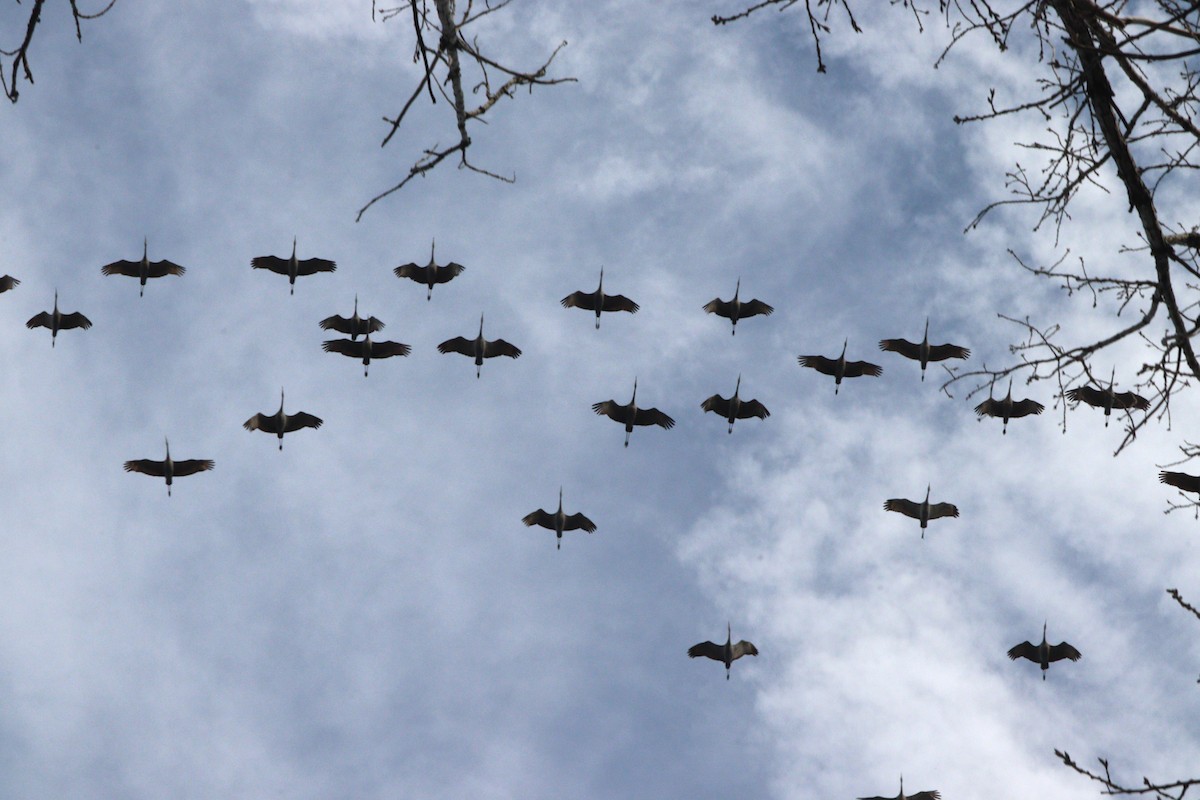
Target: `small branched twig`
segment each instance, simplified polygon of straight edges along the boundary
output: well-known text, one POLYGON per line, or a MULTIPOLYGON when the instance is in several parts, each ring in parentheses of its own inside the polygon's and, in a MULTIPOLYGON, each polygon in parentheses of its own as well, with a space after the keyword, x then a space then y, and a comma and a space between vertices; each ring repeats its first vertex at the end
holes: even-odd
MULTIPOLYGON (((34 0, 26 24, 24 37, 18 47, 11 51, 0 49, 0 84, 6 97, 14 104, 19 100, 19 90, 18 85, 22 76, 30 85, 34 84, 33 74, 29 62, 28 53, 41 17, 44 0, 34 0), (5 77, 4 57, 12 58, 9 76, 5 77)), ((107 13, 117 0, 111 0, 97 11, 90 13, 82 13, 77 6, 78 0, 69 0, 77 39, 82 43, 82 32, 80 21, 96 19, 107 13)))

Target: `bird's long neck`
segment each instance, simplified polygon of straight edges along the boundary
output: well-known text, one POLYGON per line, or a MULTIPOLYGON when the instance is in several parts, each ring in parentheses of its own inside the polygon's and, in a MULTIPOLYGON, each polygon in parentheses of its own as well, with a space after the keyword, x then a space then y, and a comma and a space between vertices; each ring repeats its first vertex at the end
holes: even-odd
POLYGON ((740 390, 740 374, 735 385, 734 399, 736 400, 740 390))
POLYGON ((560 487, 558 509, 557 513, 560 518, 563 516, 562 495, 563 491, 561 485, 560 487))
POLYGON ((839 361, 843 363, 845 362, 845 354, 848 344, 848 339, 844 340, 843 348, 839 357, 839 361))
POLYGON ((293 246, 293 251, 291 256, 291 260, 294 265, 296 261, 297 237, 294 237, 293 246))
POLYGON ((480 343, 483 341, 483 336, 482 332, 483 328, 484 316, 482 313, 481 316, 479 331, 477 339, 480 343))
POLYGON ((142 264, 144 265, 148 264, 148 238, 144 236, 144 248, 143 253, 142 264))
POLYGON ((636 409, 636 398, 637 384, 637 380, 635 377, 635 381, 633 389, 633 393, 630 404, 631 408, 636 409))
POLYGON ((283 416, 284 402, 284 391, 281 387, 281 403, 279 411, 279 415, 282 417, 283 416))
POLYGON ((600 276, 598 289, 597 294, 603 297, 603 293, 602 289, 603 283, 603 277, 604 271, 602 266, 600 272, 600 276))

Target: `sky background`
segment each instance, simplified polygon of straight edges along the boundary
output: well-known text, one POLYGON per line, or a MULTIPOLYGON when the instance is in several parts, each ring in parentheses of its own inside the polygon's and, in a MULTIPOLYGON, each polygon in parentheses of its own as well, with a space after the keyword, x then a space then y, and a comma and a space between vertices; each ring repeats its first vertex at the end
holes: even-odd
MULTIPOLYGON (((933 788, 945 798, 1096 797, 1097 788, 1056 762, 1055 747, 1090 765, 1105 756, 1119 779, 1196 777, 1200 628, 1163 590, 1200 602, 1197 523, 1190 512, 1162 515, 1175 492, 1155 480, 1200 419, 1185 402, 1114 460, 1122 428, 1088 407, 1066 412, 1047 384, 1013 388, 1048 405, 1041 418, 977 421, 965 385, 938 392, 944 373, 877 350, 879 338, 929 338, 971 347, 971 366, 1003 364, 1020 333, 996 313, 1063 323, 1063 342, 1109 331, 1113 309, 1027 276, 1005 251, 1045 264, 1064 253, 1116 270, 1150 270, 1143 255, 1118 253, 1138 232, 1112 173, 1079 197, 1057 243, 1029 209, 1004 208, 964 235, 979 208, 1004 196, 1004 174, 1045 124, 1027 117, 956 127, 952 114, 980 112, 993 85, 999 99, 1025 99, 1038 76, 1035 45, 1021 31, 1003 55, 982 38, 966 41, 935 71, 948 34, 934 19, 921 36, 904 8, 859 17, 867 32, 853 36, 839 19, 823 43, 830 72, 818 76, 806 19, 799 9, 717 29, 707 19, 736 3, 518 2, 478 24, 481 44, 509 64, 533 67, 566 38, 552 72, 579 82, 517 95, 473 129, 472 162, 518 179, 511 186, 445 165, 354 219, 361 205, 400 178, 424 147, 456 136, 445 104, 420 103, 386 149, 378 144, 418 77, 408 19, 372 23, 369 2, 120 2, 76 43, 66 4, 47 4, 29 57, 36 82, 0 111, 0 270, 23 281, 0 299, 2 534, 0 538, 0 798, 643 798, 731 796, 837 800, 933 788), (414 353, 370 365, 321 351, 323 317, 350 313, 355 297, 414 353), (625 450, 621 426, 590 411, 597 400, 627 402, 636 376, 639 401, 674 416, 675 429, 637 429, 625 450), (1041 671, 1004 655, 1045 623, 1084 655, 1041 671), (214 458, 216 469, 174 484, 121 471, 125 459, 162 458, 165 436, 176 458, 214 458), (797 354, 837 355, 845 338, 849 356, 882 364, 883 377, 834 382, 795 363, 797 354), (474 364, 435 345, 476 331, 483 312, 486 335, 514 342, 524 355, 474 364), (288 255, 295 235, 300 256, 336 259, 337 272, 288 281, 248 265, 255 255, 288 255), (732 668, 686 658, 689 645, 719 636, 726 624, 761 651, 732 668), (288 407, 326 420, 283 441, 241 427, 256 412, 274 413, 283 386, 288 407), (100 275, 102 264, 137 257, 144 236, 151 256, 185 265, 188 274, 149 282, 100 275), (636 316, 563 310, 559 298, 594 287, 602 265, 606 288, 642 305, 636 316), (882 511, 886 498, 922 496, 959 505, 961 519, 932 521, 923 542, 917 521, 882 511), (772 416, 727 426, 699 406, 711 394, 729 395, 740 373, 742 397, 762 400, 772 416), (391 275, 398 263, 427 263, 434 238, 439 262, 459 261, 466 273, 432 292, 391 275), (773 304, 776 314, 731 325, 700 310, 740 281, 743 296, 773 304), (95 327, 51 337, 23 326, 58 290, 61 310, 85 312, 95 327), (524 527, 524 514, 554 505, 561 485, 566 509, 596 521, 595 535, 524 527)), ((1096 368, 1129 389, 1145 356, 1133 344, 1099 355, 1096 368)), ((1200 216, 1195 189, 1164 186, 1158 204, 1170 221, 1200 216)), ((0 47, 14 47, 29 6, 3 4, 0 47)))

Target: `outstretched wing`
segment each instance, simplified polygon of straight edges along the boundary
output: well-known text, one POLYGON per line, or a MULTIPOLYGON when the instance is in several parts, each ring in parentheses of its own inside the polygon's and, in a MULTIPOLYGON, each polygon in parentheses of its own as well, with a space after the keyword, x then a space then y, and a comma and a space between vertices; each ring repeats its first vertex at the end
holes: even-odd
POLYGON ((435 266, 433 274, 434 282, 439 284, 448 282, 459 275, 465 270, 464 266, 455 262, 451 262, 443 266, 435 266))
POLYGON ((0 276, 0 293, 11 290, 14 286, 19 285, 21 281, 9 275, 0 276))
POLYGON ((721 300, 717 298, 704 305, 703 308, 706 312, 716 314, 723 317, 730 317, 732 314, 732 303, 721 300))
POLYGON ((587 293, 580 291, 576 291, 563 298, 560 302, 565 308, 575 307, 592 311, 596 311, 596 304, 597 292, 587 293))
POLYGON ((940 361, 952 358, 961 359, 968 359, 970 355, 970 349, 952 344, 941 344, 943 345, 930 346, 928 358, 929 361, 940 361))
POLYGON ((1031 415, 1040 415, 1044 410, 1044 405, 1031 399, 1026 399, 1014 402, 1009 416, 1013 418, 1021 417, 1031 415))
POLYGON ((522 352, 520 349, 503 339, 491 340, 486 342, 486 357, 490 358, 498 356, 505 356, 513 358, 518 358, 522 352))
POLYGON ((885 501, 884 508, 887 511, 897 512, 916 519, 920 519, 920 504, 914 502, 906 499, 896 498, 885 501))
POLYGON ((27 328, 32 329, 38 327, 52 328, 52 315, 48 312, 40 312, 29 319, 26 324, 27 328))
POLYGON ((160 260, 162 261, 149 262, 148 267, 147 276, 151 278, 157 278, 169 275, 177 276, 181 276, 187 271, 184 267, 167 260, 160 260))
POLYGON ((140 263, 123 260, 119 260, 106 265, 101 268, 102 274, 106 276, 119 275, 134 277, 140 277, 140 263))
POLYGON ((124 470, 128 472, 134 472, 157 477, 165 477, 165 461, 158 461, 147 459, 141 459, 139 460, 129 460, 124 463, 124 470))
POLYGON ((1114 393, 1114 408, 1127 409, 1133 408, 1138 410, 1147 411, 1150 406, 1150 402, 1145 398, 1132 392, 1114 393))
POLYGON ((305 276, 315 274, 319 272, 332 272, 336 271, 336 262, 327 259, 317 258, 312 258, 304 260, 297 260, 297 275, 305 276))
POLYGON ((266 269, 276 273, 285 275, 289 274, 289 260, 280 258, 275 256, 262 256, 251 259, 251 267, 257 269, 266 269))
POLYGON ((554 516, 542 509, 538 509, 522 518, 522 522, 527 526, 532 526, 536 525, 550 529, 555 529, 554 516))
POLYGON ((365 333, 375 333, 377 332, 385 327, 385 323, 373 316, 372 316, 361 323, 365 328, 365 333))
POLYGON ((828 375, 835 375, 836 371, 837 361, 818 355, 802 355, 797 357, 799 364, 803 367, 813 368, 819 372, 828 375))
POLYGON ((592 409, 596 414, 606 416, 622 424, 628 424, 630 417, 630 406, 619 404, 614 400, 599 402, 592 404, 592 409))
POLYGON ((993 398, 989 398, 978 405, 975 409, 977 416, 981 417, 985 415, 992 416, 1002 416, 1003 412, 1001 408, 1000 403, 993 398))
POLYGON ((864 375, 877 377, 881 375, 882 371, 882 367, 873 363, 862 361, 845 362, 844 377, 859 377, 864 375))
POLYGON ((640 307, 638 304, 627 297, 622 295, 606 295, 603 300, 602 311, 609 312, 622 311, 632 313, 636 313, 640 307))
POLYGON ((596 530, 596 526, 591 520, 581 513, 579 513, 565 516, 564 525, 564 529, 569 530, 581 529, 590 534, 596 530))
POLYGON ((411 346, 407 344, 390 341, 372 342, 371 353, 372 358, 385 358, 395 356, 408 356, 411 351, 411 346))
POLYGON ((732 646, 732 658, 736 660, 744 655, 758 656, 758 649, 750 642, 745 640, 741 640, 732 646))
POLYGON ((929 518, 932 519, 947 517, 959 518, 959 510, 954 504, 948 503, 937 503, 930 505, 929 514, 929 518))
POLYGON ((1011 648, 1007 653, 1008 657, 1012 660, 1019 658, 1025 658, 1032 661, 1041 663, 1038 654, 1037 648, 1027 640, 1011 648))
POLYGON ((443 354, 450 353, 457 353, 472 357, 475 355, 474 346, 474 340, 469 340, 460 336, 445 341, 438 345, 438 351, 443 354))
POLYGON ((209 459, 188 459, 174 462, 174 475, 178 477, 191 475, 199 472, 213 470, 215 462, 209 459))
POLYGON ((940 800, 940 792, 935 790, 924 791, 909 795, 905 795, 911 800, 940 800))
POLYGON ((1160 482, 1174 486, 1185 491, 1200 492, 1200 476, 1193 476, 1182 472, 1164 471, 1160 471, 1159 478, 1160 482))
POLYGON ((703 411, 708 412, 713 412, 723 417, 727 417, 729 413, 732 398, 727 399, 715 393, 714 395, 703 401, 701 405, 703 411))
POLYGON ((347 335, 352 334, 351 319, 337 315, 333 315, 322 320, 319 324, 320 328, 324 330, 333 330, 347 335))
POLYGON ((352 357, 362 357, 365 346, 365 340, 357 342, 343 339, 329 340, 322 343, 322 349, 326 352, 338 353, 352 357))
POLYGON ((1066 397, 1073 402, 1082 402, 1095 407, 1103 407, 1106 403, 1106 397, 1105 392, 1090 386, 1077 387, 1066 392, 1066 397))
POLYGON ((77 312, 73 312, 68 314, 62 314, 60 320, 59 329, 72 329, 76 328, 89 329, 92 325, 91 321, 81 313, 77 312))
POLYGON ((764 419, 770 415, 769 410, 759 401, 752 399, 741 404, 737 415, 739 419, 744 419, 754 417, 764 419))
POLYGON ((657 425, 666 429, 672 428, 675 424, 674 419, 656 408, 638 408, 633 420, 633 424, 641 426, 657 425))
POLYGON ((261 413, 257 413, 242 424, 247 431, 261 430, 270 433, 278 433, 276 422, 277 418, 273 415, 268 415, 261 413))
POLYGON ((423 283, 427 282, 427 268, 423 266, 412 263, 397 266, 393 271, 398 278, 408 278, 423 283))
POLYGON ((895 339, 884 339, 879 341, 879 348, 884 351, 889 351, 898 353, 903 356, 915 360, 919 360, 920 356, 920 346, 905 339, 901 338, 895 339))
POLYGON ((752 300, 742 304, 739 314, 739 316, 744 318, 759 315, 769 315, 773 313, 774 307, 756 299, 752 300))
POLYGON ((706 641, 692 646, 687 650, 689 657, 694 658, 703 656, 718 661, 724 661, 724 646, 716 644, 710 641, 706 641))
POLYGON ((295 414, 288 416, 284 432, 293 432, 300 429, 310 427, 315 429, 320 427, 323 423, 322 419, 313 415, 303 412, 299 412, 295 414))
POLYGON ((1073 661, 1078 661, 1081 657, 1081 653, 1074 647, 1068 643, 1064 642, 1049 647, 1047 660, 1051 662, 1066 659, 1073 661))

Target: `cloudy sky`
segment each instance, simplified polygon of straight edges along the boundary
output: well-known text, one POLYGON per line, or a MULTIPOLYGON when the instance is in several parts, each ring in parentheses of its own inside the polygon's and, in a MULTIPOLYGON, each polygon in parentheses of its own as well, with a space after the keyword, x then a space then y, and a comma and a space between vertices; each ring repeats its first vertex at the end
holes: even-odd
MULTIPOLYGON (((445 104, 421 103, 386 149, 378 144, 418 77, 406 18, 373 23, 368 1, 120 2, 76 42, 65 4, 47 4, 30 57, 36 83, 0 111, 0 270, 23 282, 0 298, 3 436, 0 440, 0 798, 644 798, 729 796, 840 800, 932 788, 957 798, 1096 797, 1096 788, 1056 763, 1054 747, 1092 765, 1101 756, 1129 783, 1196 773, 1200 627, 1164 594, 1169 586, 1200 602, 1197 524, 1190 513, 1162 514, 1174 493, 1155 479, 1200 418, 1183 405, 1114 460, 1122 429, 1086 407, 1065 413, 1045 383, 1013 388, 1048 405, 1041 418, 977 422, 964 385, 938 391, 946 372, 877 351, 881 337, 929 338, 970 346, 973 364, 1001 365, 1019 333, 996 313, 1062 322, 1064 342, 1107 330, 1113 309, 1027 277, 1005 251, 1045 264, 1064 252, 1116 268, 1149 268, 1118 248, 1137 239, 1113 175, 1081 198, 1058 243, 1027 209, 1004 209, 964 236, 980 207, 1004 196, 1004 173, 1044 124, 1029 118, 959 128, 950 117, 983 109, 989 86, 1015 99, 1037 79, 1035 44, 1021 39, 1005 54, 971 39, 934 70, 947 33, 934 23, 922 37, 903 8, 864 18, 863 36, 838 25, 824 43, 830 73, 820 76, 800 10, 715 29, 707 17, 731 7, 689 1, 517 2, 476 29, 483 45, 515 65, 534 66, 565 38, 554 72, 579 82, 518 95, 474 129, 473 162, 518 180, 511 186, 445 165, 354 219, 359 207, 400 178, 424 147, 455 137, 445 104), (356 297, 413 355, 370 365, 321 351, 321 318, 350 312, 356 297), (620 426, 590 411, 597 400, 627 402, 636 376, 639 401, 676 417, 675 429, 636 429, 626 450, 620 426), (482 312, 486 334, 516 343, 523 357, 487 361, 478 380, 469 359, 436 352, 442 339, 474 335, 482 312), (176 458, 214 458, 216 469, 175 484, 121 471, 125 459, 162 458, 164 436, 176 458), (1004 654, 1043 625, 1084 654, 1048 672, 1004 654), (883 364, 883 377, 834 382, 795 363, 798 353, 836 356, 847 338, 849 355, 883 364), (106 262, 141 257, 141 238, 188 273, 148 284, 99 274, 106 262), (288 407, 322 416, 325 426, 276 439, 241 429, 248 416, 277 410, 282 386, 288 407), (741 376, 742 396, 762 400, 772 416, 727 426, 699 404, 741 376), (592 291, 603 266, 606 288, 640 302, 639 314, 593 316, 558 304, 572 290, 592 291), (248 265, 254 255, 288 255, 295 236, 300 256, 336 259, 337 272, 288 281, 248 265), (691 643, 722 639, 726 623, 760 649, 731 670, 685 657, 691 643), (433 292, 391 275, 396 264, 426 261, 436 238, 438 260, 465 264, 465 274, 433 292), (963 514, 929 526, 881 509, 888 497, 922 498, 925 484, 963 514), (567 511, 587 513, 598 532, 555 534, 520 524, 530 510, 555 507, 560 486, 567 511), (700 310, 713 297, 729 298, 740 277, 743 297, 772 303, 775 315, 730 324, 700 310), (87 314, 91 331, 25 330, 58 290, 60 309, 87 314)), ((1101 355, 1096 367, 1129 388, 1144 354, 1129 348, 1101 355)), ((15 47, 29 5, 3 5, 0 48, 15 47)), ((1167 217, 1194 221, 1200 197, 1175 194, 1167 217)))

